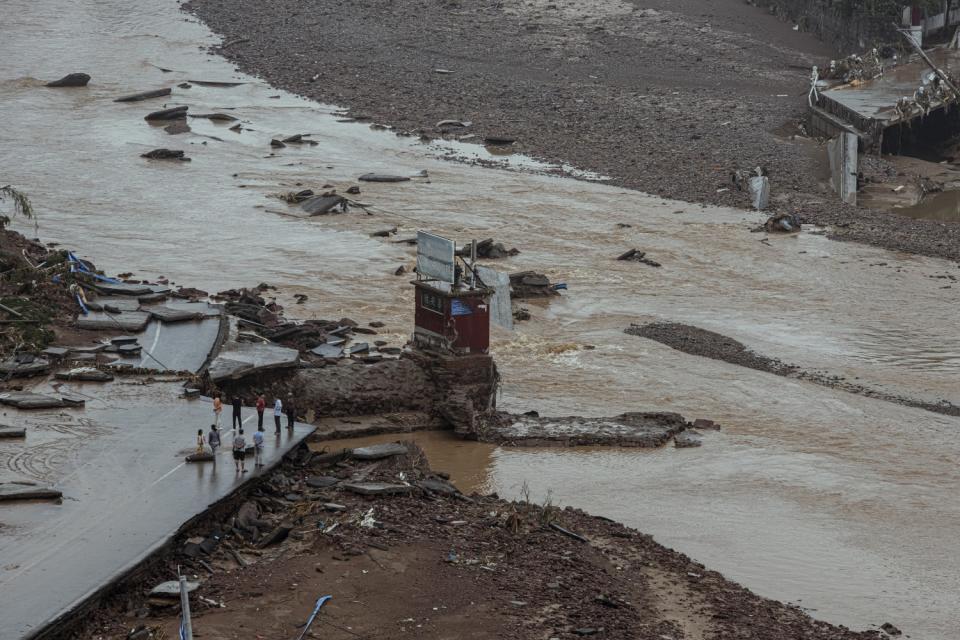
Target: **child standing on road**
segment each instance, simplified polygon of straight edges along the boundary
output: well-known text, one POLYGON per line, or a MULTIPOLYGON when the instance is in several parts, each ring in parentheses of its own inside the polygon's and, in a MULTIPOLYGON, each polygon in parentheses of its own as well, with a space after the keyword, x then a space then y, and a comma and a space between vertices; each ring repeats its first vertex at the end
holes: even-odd
POLYGON ((236 471, 239 473, 245 473, 245 466, 246 442, 243 433, 244 433, 242 428, 240 428, 237 433, 233 441, 233 456, 235 461, 236 471))
POLYGON ((204 437, 202 429, 198 429, 197 436, 197 443, 196 454, 202 454, 204 451, 204 437))
POLYGON ((253 439, 255 450, 255 467, 259 468, 264 466, 262 460, 264 445, 263 430, 258 430, 253 434, 253 439))

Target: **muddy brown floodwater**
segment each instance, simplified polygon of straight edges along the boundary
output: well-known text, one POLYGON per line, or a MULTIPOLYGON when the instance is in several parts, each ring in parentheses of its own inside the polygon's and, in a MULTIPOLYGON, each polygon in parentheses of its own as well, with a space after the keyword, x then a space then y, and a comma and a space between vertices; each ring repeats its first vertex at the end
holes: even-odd
POLYGON ((895 395, 960 403, 960 333, 956 331, 957 264, 828 240, 815 231, 768 239, 748 231, 761 220, 749 212, 676 203, 615 187, 529 172, 538 165, 510 157, 511 170, 485 170, 440 159, 460 148, 428 146, 356 123, 336 123, 336 110, 275 90, 201 50, 214 37, 169 0, 79 0, 72 2, 9 0, 0 29, 0 149, 0 183, 16 185, 34 197, 43 239, 68 244, 109 272, 129 271, 213 290, 270 282, 293 314, 385 321, 388 339, 408 336, 412 329, 412 288, 393 271, 413 261, 412 249, 368 234, 397 225, 400 239, 423 227, 464 241, 492 236, 522 251, 499 265, 502 270, 539 269, 570 288, 548 304, 526 303, 533 317, 510 333, 495 331, 492 350, 504 376, 500 407, 559 415, 612 415, 623 411, 670 410, 723 423, 701 448, 681 450, 510 450, 452 441, 438 434, 417 435, 434 464, 470 486, 517 496, 525 481, 537 501, 546 496, 637 527, 766 596, 801 604, 822 619, 860 629, 889 620, 916 638, 952 639, 960 596, 960 558, 953 543, 960 531, 960 420, 697 357, 622 332, 631 322, 680 321, 733 337, 752 350, 810 369, 823 369, 895 395), (360 198, 374 213, 302 219, 270 193, 331 184, 344 189, 369 171, 414 175, 424 169, 430 177, 400 184, 363 184, 360 198), (204 119, 190 119, 193 132, 172 136, 142 120, 148 111, 183 103, 196 113, 225 112, 241 119, 243 133, 204 119), (42 83, 79 70, 94 77, 85 89, 46 89, 42 83), (141 103, 113 103, 117 96, 169 85, 172 97, 141 103), (150 162, 139 155, 156 147, 184 149, 191 163, 150 162), (308 132, 319 144, 270 150, 270 138, 308 132), (664 266, 659 269, 613 259, 634 246, 664 266), (237 87, 177 86, 189 80, 244 81, 237 87), (306 304, 293 306, 295 294, 308 294, 306 304))

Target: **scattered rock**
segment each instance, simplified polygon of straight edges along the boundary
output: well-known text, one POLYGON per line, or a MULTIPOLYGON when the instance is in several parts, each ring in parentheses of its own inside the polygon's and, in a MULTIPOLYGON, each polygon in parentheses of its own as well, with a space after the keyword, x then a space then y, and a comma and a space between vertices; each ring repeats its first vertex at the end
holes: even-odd
POLYGON ((476 249, 477 253, 477 257, 488 259, 499 259, 517 255, 520 253, 518 249, 514 248, 508 250, 502 243, 495 243, 491 237, 478 243, 476 249))
POLYGON ((401 266, 397 268, 394 272, 395 277, 396 276, 401 276, 405 274, 406 272, 406 267, 402 265, 401 266))
POLYGON ((361 193, 359 186, 354 185, 349 187, 346 191, 346 193, 353 195, 357 195, 361 193))
POLYGON ((282 524, 277 526, 274 530, 265 536, 258 546, 262 548, 280 543, 287 538, 293 527, 287 524, 282 524))
POLYGON ((276 139, 272 139, 270 142, 270 146, 274 148, 282 148, 286 147, 286 144, 280 140, 276 139))
POLYGON ((85 87, 91 79, 91 76, 85 73, 72 73, 63 77, 58 80, 47 83, 46 86, 55 88, 68 87, 85 87))
POLYGON ((784 213, 772 216, 764 223, 762 230, 771 233, 792 233, 801 231, 801 223, 797 215, 784 213))
POLYGON ((349 482, 341 484, 342 488, 348 491, 362 495, 395 495, 408 493, 413 489, 408 485, 404 485, 379 482, 349 482))
POLYGON ((715 430, 719 431, 721 429, 720 425, 712 420, 699 418, 694 420, 692 425, 693 429, 702 430, 715 430))
POLYGON ((394 227, 387 229, 376 231, 370 234, 370 237, 388 237, 397 233, 399 228, 395 226, 394 227))
POLYGON ((305 481, 306 485, 312 488, 326 488, 334 485, 340 482, 340 479, 332 476, 310 476, 305 481))
POLYGON ((677 434, 674 438, 674 443, 676 448, 685 448, 698 447, 702 445, 702 439, 699 435, 692 431, 684 431, 677 434))
POLYGON ((902 632, 895 626, 888 622, 886 622, 879 627, 887 634, 891 636, 899 636, 902 632))
POLYGON ((511 294, 511 298, 518 299, 546 297, 559 295, 556 285, 552 285, 548 277, 543 274, 532 271, 526 271, 510 274, 511 294))

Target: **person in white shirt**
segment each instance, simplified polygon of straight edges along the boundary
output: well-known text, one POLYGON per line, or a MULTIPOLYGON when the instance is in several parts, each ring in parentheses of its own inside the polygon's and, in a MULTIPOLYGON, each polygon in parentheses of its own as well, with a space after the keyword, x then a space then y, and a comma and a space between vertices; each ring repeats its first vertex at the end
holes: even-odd
POLYGON ((275 399, 274 408, 275 434, 279 435, 281 431, 281 418, 283 414, 283 403, 279 397, 275 399))

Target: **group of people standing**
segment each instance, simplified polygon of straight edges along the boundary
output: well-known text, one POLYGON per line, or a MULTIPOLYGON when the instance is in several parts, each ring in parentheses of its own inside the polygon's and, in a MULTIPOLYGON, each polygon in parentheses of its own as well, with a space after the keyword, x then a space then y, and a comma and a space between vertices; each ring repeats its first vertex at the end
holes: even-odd
MULTIPOLYGON (((232 399, 232 416, 231 429, 234 433, 232 448, 237 473, 246 473, 245 464, 247 442, 244 433, 241 411, 243 406, 242 399, 235 395, 232 399)), ((202 429, 197 432, 197 453, 203 453, 205 443, 211 448, 215 462, 217 451, 222 443, 220 433, 223 404, 220 394, 216 394, 213 399, 214 422, 211 426, 205 442, 202 429)), ((287 417, 287 429, 292 430, 295 424, 296 410, 292 394, 288 393, 285 402, 278 397, 274 401, 273 411, 276 436, 281 433, 281 425, 283 414, 287 417)), ((255 406, 258 417, 258 427, 253 436, 255 467, 263 467, 262 457, 264 445, 263 428, 264 415, 266 408, 266 399, 261 393, 257 398, 255 406)))

